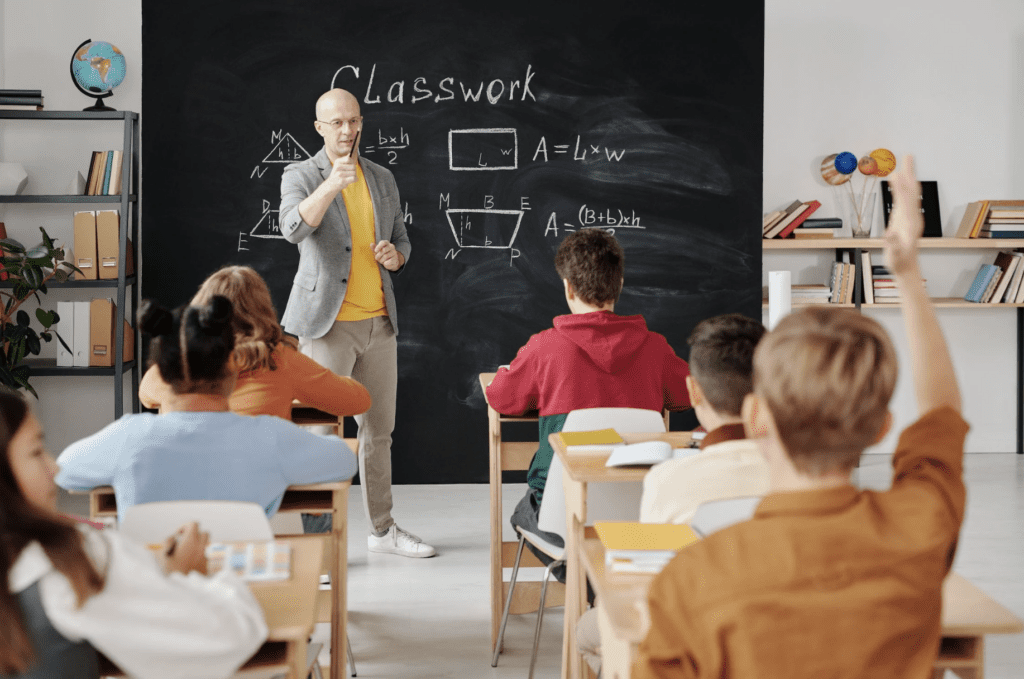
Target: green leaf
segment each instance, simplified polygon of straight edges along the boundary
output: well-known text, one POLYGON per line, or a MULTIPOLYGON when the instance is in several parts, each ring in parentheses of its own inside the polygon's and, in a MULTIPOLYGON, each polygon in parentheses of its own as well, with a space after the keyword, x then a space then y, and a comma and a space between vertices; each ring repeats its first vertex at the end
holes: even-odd
MULTIPOLYGON (((60 343, 67 352, 73 353, 72 349, 65 340, 61 337, 59 333, 55 332, 54 333, 56 336, 60 343)), ((2 348, 0 348, 0 355, 2 355, 2 348)))
POLYGON ((48 255, 48 249, 42 245, 36 246, 26 251, 24 256, 28 259, 47 259, 48 255))
POLYGON ((25 263, 27 265, 32 265, 44 268, 54 268, 54 261, 49 257, 43 256, 45 257, 36 257, 26 258, 25 263))
POLYGON ((26 353, 29 355, 38 355, 41 350, 41 343, 37 335, 33 332, 26 337, 26 353))
POLYGON ((0 247, 4 251, 17 254, 23 254, 27 251, 22 244, 16 240, 11 238, 0 239, 0 247))
POLYGON ((59 283, 63 283, 69 281, 69 275, 67 271, 63 268, 59 268, 55 270, 53 279, 59 283))
POLYGON ((39 267, 34 265, 30 265, 25 267, 22 273, 25 282, 32 290, 36 289, 41 285, 43 278, 42 273, 39 267))
POLYGON ((19 310, 16 315, 16 320, 18 325, 24 327, 28 327, 30 323, 30 318, 28 314, 25 310, 19 310))
POLYGON ((48 328, 57 322, 58 318, 56 313, 52 311, 47 311, 40 308, 35 309, 35 315, 37 319, 44 328, 48 328))
POLYGON ((49 236, 44 228, 40 225, 40 230, 42 234, 44 243, 48 249, 54 249, 54 243, 53 239, 49 236))
POLYGON ((31 289, 23 280, 19 280, 14 283, 13 290, 14 297, 18 300, 23 300, 31 293, 31 289))
POLYGON ((43 332, 39 334, 39 337, 48 343, 53 340, 52 339, 52 334, 49 332, 43 332))

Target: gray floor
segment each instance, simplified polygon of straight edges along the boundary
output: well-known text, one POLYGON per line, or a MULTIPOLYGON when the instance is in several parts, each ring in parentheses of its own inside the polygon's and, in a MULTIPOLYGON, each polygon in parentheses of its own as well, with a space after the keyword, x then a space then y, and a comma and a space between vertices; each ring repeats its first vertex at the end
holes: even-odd
MULTIPOLYGON (((396 486, 395 515, 401 525, 437 547, 440 556, 423 561, 367 552, 364 537, 365 526, 358 488, 350 496, 350 556, 349 575, 350 633, 359 677, 526 677, 534 619, 534 615, 512 616, 506 634, 505 650, 496 669, 490 668, 488 581, 488 487, 484 485, 396 486)), ((967 456, 968 510, 954 568, 1024 619, 1024 583, 1020 577, 1024 556, 1024 456, 1001 454, 972 454, 967 456)), ((987 644, 987 679, 1008 679, 1024 676, 1024 636, 991 636, 987 644)), ((561 608, 547 613, 536 674, 541 679, 557 676, 560 662, 561 608)), ((885 488, 891 472, 887 456, 871 455, 858 473, 858 482, 867 487, 885 488)), ((522 492, 522 486, 505 486, 506 514, 522 492)), ((314 638, 325 642, 327 629, 320 625, 314 638)), ((80 500, 67 508, 85 512, 80 500)))

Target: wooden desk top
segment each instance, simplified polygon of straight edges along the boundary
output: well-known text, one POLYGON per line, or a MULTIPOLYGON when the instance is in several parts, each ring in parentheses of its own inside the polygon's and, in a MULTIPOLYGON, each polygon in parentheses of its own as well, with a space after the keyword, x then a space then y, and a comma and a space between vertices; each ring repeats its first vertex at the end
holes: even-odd
MULTIPOLYGON (((605 463, 611 453, 611 449, 580 454, 568 454, 558 434, 550 434, 549 439, 552 448, 561 460, 566 473, 576 482, 597 483, 642 481, 650 466, 618 467, 605 467, 605 463)), ((643 433, 623 434, 622 438, 628 444, 654 440, 661 440, 669 443, 675 448, 687 447, 691 440, 691 432, 661 432, 657 433, 643 433)))
MULTIPOLYGON (((606 574, 605 569, 604 547, 598 538, 585 538, 581 545, 581 558, 596 594, 607 612, 613 626, 621 638, 632 643, 639 643, 646 633, 646 601, 647 591, 655 575, 649 574, 606 574)), ((961 575, 952 572, 943 583, 942 636, 975 636, 985 634, 1015 634, 1024 631, 1024 622, 961 575)))
POLYGON ((290 543, 292 551, 292 575, 287 581, 250 583, 250 588, 264 612, 269 632, 267 641, 285 641, 304 638, 311 634, 316 620, 316 604, 319 588, 319 578, 322 566, 325 537, 318 535, 275 538, 275 540, 290 543))

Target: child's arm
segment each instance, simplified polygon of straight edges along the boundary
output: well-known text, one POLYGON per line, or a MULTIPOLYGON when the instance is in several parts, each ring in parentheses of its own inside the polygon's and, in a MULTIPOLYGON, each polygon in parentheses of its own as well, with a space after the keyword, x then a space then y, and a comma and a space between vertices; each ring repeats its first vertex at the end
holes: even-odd
POLYGON ((351 479, 357 471, 357 462, 354 454, 343 440, 333 435, 323 436, 311 433, 291 423, 275 418, 268 417, 268 426, 275 426, 275 432, 267 439, 276 441, 282 473, 290 485, 338 481, 351 479))
POLYGON ((539 400, 539 383, 536 376, 537 368, 536 353, 538 348, 530 345, 539 341, 535 335, 529 343, 521 348, 508 368, 499 368, 496 375, 486 390, 486 397, 489 405, 499 412, 511 415, 522 414, 538 408, 539 400))
POLYGON ((124 446, 124 438, 117 433, 129 417, 127 416, 120 421, 109 425, 99 432, 72 444, 62 452, 56 461, 60 469, 55 479, 57 485, 67 490, 78 491, 89 490, 98 486, 111 485, 120 453, 124 446))
POLYGON ((903 313, 911 357, 911 365, 919 408, 921 415, 944 405, 961 412, 961 398, 948 349, 933 307, 924 285, 919 267, 917 241, 923 230, 923 220, 920 210, 920 186, 915 175, 913 157, 905 156, 898 171, 892 175, 890 184, 893 190, 893 208, 885 238, 885 253, 887 265, 896 280, 902 299, 903 313))

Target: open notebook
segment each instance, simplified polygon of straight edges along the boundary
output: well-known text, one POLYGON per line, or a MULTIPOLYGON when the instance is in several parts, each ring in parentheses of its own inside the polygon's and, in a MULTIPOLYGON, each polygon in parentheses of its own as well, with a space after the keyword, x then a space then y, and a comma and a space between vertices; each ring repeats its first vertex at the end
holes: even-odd
POLYGON ((606 467, 625 466, 638 466, 651 465, 671 459, 680 459, 698 454, 700 450, 689 448, 674 448, 667 442, 656 440, 619 446, 613 449, 611 454, 605 464, 606 467))

